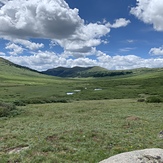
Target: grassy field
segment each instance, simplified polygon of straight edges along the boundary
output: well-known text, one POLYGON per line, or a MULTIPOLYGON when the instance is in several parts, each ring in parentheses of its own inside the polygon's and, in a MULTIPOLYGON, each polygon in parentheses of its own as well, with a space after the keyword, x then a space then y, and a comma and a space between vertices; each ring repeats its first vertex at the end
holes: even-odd
POLYGON ((159 134, 163 129, 163 73, 162 69, 140 69, 134 70, 132 74, 119 77, 91 78, 59 78, 43 75, 36 72, 25 69, 3 61, 0 65, 0 163, 38 163, 42 162, 49 163, 95 163, 118 153, 140 149, 156 147, 163 148, 163 139, 159 138, 159 134), (75 93, 68 96, 67 93, 75 93))
POLYGON ((79 100, 89 100, 112 99, 118 99, 139 98, 143 98, 145 99, 150 96, 155 96, 162 101, 163 97, 163 69, 140 69, 132 70, 133 73, 129 75, 124 75, 115 77, 95 78, 72 78, 66 79, 54 77, 43 75, 34 71, 29 71, 29 70, 9 62, 0 58, 0 102, 9 102, 14 103, 18 105, 38 103, 57 102, 67 102, 79 100), (67 96, 67 92, 76 93, 72 96, 67 96), (80 92, 76 92, 73 90, 80 90, 80 92), (95 91, 95 89, 100 89, 100 91, 95 91))
POLYGON ((12 102, 18 104, 18 105, 23 103, 26 104, 40 103, 55 102, 63 101, 68 102, 76 100, 89 100, 112 99, 144 98, 145 99, 150 96, 154 96, 159 98, 161 102, 163 98, 163 72, 150 73, 139 75, 133 75, 122 77, 116 78, 105 77, 107 78, 92 78, 78 79, 80 78, 72 79, 65 79, 53 77, 39 75, 34 77, 28 76, 23 77, 15 76, 8 76, 4 78, 0 77, 0 101, 8 102, 12 102), (67 96, 66 92, 72 92, 75 94, 72 96, 67 96), (95 91, 95 89, 100 89, 100 91, 95 91), (75 92, 75 90, 80 90, 80 92, 75 92))
POLYGON ((162 117, 163 113, 163 103, 142 103, 138 102, 134 99, 116 99, 114 100, 78 101, 69 103, 41 104, 29 105, 18 108, 21 110, 21 114, 15 117, 9 118, 0 118, 0 162, 6 163, 8 162, 12 163, 16 162, 31 163, 38 163, 42 162, 53 163, 59 163, 63 162, 68 163, 76 162, 80 163, 95 163, 108 157, 122 152, 131 151, 137 149, 152 148, 154 147, 163 148, 163 141, 158 135, 163 128, 163 121, 162 117), (22 150, 20 153, 12 153, 13 149, 22 150))

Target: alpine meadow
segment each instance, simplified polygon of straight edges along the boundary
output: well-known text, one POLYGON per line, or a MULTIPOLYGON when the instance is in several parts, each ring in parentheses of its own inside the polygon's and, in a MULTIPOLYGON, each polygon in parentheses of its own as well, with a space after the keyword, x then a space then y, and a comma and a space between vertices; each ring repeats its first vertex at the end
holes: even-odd
POLYGON ((50 0, 0 0, 0 163, 163 163, 163 0, 50 0))
POLYGON ((0 162, 3 163, 60 163, 95 163, 114 155, 124 152, 147 148, 163 148, 163 140, 160 134, 163 129, 163 68, 145 68, 133 69, 126 71, 108 71, 99 67, 94 67, 88 70, 83 70, 82 75, 87 77, 81 77, 81 74, 75 73, 75 77, 62 77, 50 76, 26 67, 19 66, 0 57, 0 162), (95 72, 98 77, 91 76, 95 72), (105 74, 104 77, 100 77, 101 74, 105 74))

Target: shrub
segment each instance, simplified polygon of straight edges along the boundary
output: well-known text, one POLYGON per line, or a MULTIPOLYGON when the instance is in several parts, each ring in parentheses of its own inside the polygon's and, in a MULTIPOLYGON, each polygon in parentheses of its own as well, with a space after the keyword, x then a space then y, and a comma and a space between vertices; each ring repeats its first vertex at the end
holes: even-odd
POLYGON ((161 98, 157 96, 149 96, 151 97, 147 97, 146 102, 151 103, 158 103, 162 102, 161 98))
POLYGON ((13 111, 17 109, 16 108, 14 104, 8 103, 0 102, 0 117, 5 117, 10 115, 15 112, 13 111))
POLYGON ((23 102, 23 104, 38 104, 53 103, 66 103, 70 102, 66 99, 62 98, 55 98, 49 97, 51 98, 46 97, 48 98, 37 98, 29 99, 23 102))
POLYGON ((145 99, 141 98, 136 101, 138 102, 145 102, 145 99))
POLYGON ((14 104, 17 106, 25 106, 26 105, 24 101, 18 100, 13 102, 15 103, 14 104))

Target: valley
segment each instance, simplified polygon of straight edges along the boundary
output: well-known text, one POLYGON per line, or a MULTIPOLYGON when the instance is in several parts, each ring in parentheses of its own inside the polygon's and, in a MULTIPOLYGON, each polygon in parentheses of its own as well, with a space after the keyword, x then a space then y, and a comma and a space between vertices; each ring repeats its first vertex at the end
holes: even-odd
POLYGON ((117 76, 95 77, 63 77, 49 76, 36 71, 31 70, 27 68, 15 65, 1 58, 0 63, 0 150, 0 162, 26 162, 24 163, 32 162, 36 163, 43 162, 64 162, 68 163, 77 162, 98 162, 113 155, 123 152, 147 148, 163 148, 162 138, 159 137, 159 133, 163 130, 163 121, 162 117, 163 113, 163 69, 149 69, 143 68, 141 69, 129 70, 133 73, 117 76), (74 93, 69 95, 66 93, 74 93))

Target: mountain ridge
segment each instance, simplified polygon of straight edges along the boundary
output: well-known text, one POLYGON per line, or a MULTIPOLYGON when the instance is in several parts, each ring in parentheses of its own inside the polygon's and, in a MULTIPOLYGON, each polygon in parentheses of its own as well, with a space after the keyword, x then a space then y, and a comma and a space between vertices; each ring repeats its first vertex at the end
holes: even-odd
POLYGON ((70 68, 66 67, 59 67, 46 70, 41 72, 27 67, 16 64, 8 60, 1 57, 0 58, 0 77, 3 78, 8 76, 10 79, 11 75, 12 77, 16 76, 25 77, 29 76, 34 77, 39 76, 41 77, 42 75, 60 77, 80 78, 91 77, 122 77, 126 75, 132 76, 136 76, 140 78, 147 76, 157 76, 161 75, 162 77, 163 69, 163 68, 141 68, 126 70, 109 70, 98 66, 86 67, 80 67, 78 66, 70 68))
POLYGON ((78 66, 70 68, 64 67, 60 67, 49 69, 45 71, 40 72, 47 75, 62 77, 101 77, 112 76, 116 76, 130 74, 133 72, 129 70, 108 70, 104 68, 98 66, 86 67, 81 67, 78 66))

